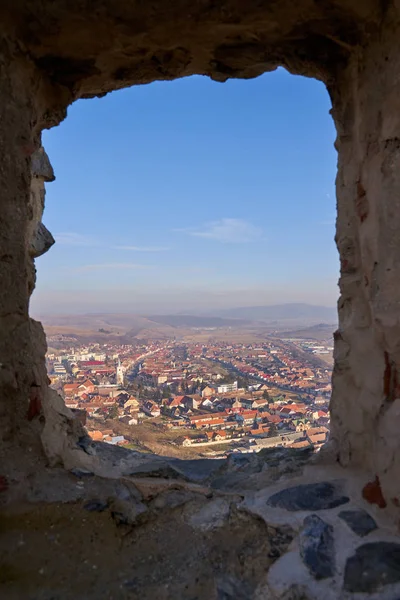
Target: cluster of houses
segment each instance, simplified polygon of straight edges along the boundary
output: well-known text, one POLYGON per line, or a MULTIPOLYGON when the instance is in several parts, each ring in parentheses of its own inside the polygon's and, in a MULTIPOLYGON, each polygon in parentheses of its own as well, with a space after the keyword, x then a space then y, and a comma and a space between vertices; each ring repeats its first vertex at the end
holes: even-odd
POLYGON ((142 364, 138 376, 139 380, 146 385, 161 388, 167 387, 179 391, 189 393, 195 392, 203 382, 216 382, 222 377, 212 365, 203 360, 202 352, 197 357, 185 349, 184 356, 179 356, 181 348, 167 345, 154 354, 146 358, 142 364))
POLYGON ((277 346, 268 342, 259 347, 254 344, 179 344, 168 340, 134 348, 128 346, 72 349, 63 356, 48 356, 49 372, 70 409, 83 411, 100 425, 92 427, 92 435, 109 443, 124 445, 127 441, 123 437, 101 428, 100 423, 110 419, 117 419, 127 425, 136 425, 148 419, 158 419, 163 426, 179 431, 179 443, 185 445, 227 443, 240 440, 246 447, 258 449, 272 445, 299 447, 311 444, 317 448, 325 442, 329 429, 328 405, 330 393, 329 370, 307 364, 294 357, 285 345, 277 346), (227 371, 247 379, 250 384, 238 389, 238 382, 221 378, 227 371), (126 374, 129 370, 134 374, 135 388, 127 386, 126 374), (55 366, 60 369, 65 368, 65 373, 57 373, 55 366), (270 398, 270 390, 274 389, 274 397, 270 398))
POLYGON ((205 352, 205 357, 218 362, 242 375, 262 381, 274 386, 300 393, 322 394, 329 398, 331 391, 331 370, 326 366, 315 366, 305 359, 301 360, 293 355, 288 345, 281 345, 277 346, 271 343, 267 343, 258 348, 253 345, 238 344, 224 347, 211 347, 205 352))
MULTIPOLYGON (((182 445, 186 446, 214 442, 225 442, 237 440, 244 438, 248 447, 253 445, 259 448, 272 445, 298 447, 312 445, 317 449, 325 442, 329 431, 329 414, 324 410, 299 402, 287 401, 283 398, 277 399, 273 402, 262 397, 256 399, 254 391, 251 395, 215 399, 217 411, 211 412, 193 413, 184 409, 180 413, 179 418, 172 421, 170 426, 181 427, 188 429, 195 430, 196 435, 186 435, 182 440, 182 445)), ((185 406, 185 397, 180 397, 172 400, 175 405, 185 406)), ((260 392, 264 393, 265 386, 261 386, 260 392)))

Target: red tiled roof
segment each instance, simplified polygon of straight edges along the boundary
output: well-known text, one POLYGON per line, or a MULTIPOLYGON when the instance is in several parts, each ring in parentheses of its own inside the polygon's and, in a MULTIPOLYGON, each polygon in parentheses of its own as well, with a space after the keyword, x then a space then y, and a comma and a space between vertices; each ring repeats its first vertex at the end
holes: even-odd
POLYGON ((105 364, 104 361, 96 361, 92 360, 94 361, 81 361, 79 362, 80 366, 85 367, 92 366, 96 366, 105 364))
POLYGON ((209 419, 209 420, 196 423, 196 427, 198 427, 200 428, 204 426, 211 425, 221 425, 225 423, 224 419, 209 419))

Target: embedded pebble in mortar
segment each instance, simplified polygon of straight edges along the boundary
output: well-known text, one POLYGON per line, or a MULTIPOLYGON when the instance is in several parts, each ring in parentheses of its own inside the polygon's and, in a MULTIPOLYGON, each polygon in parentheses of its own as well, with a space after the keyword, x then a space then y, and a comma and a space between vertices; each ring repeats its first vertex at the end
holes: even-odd
POLYGON ((374 530, 377 529, 377 525, 375 521, 365 510, 361 509, 355 510, 349 510, 341 511, 338 515, 350 528, 355 533, 361 537, 363 537, 367 535, 374 530))
POLYGON ((380 541, 365 544, 357 548, 355 554, 348 558, 345 569, 344 582, 345 590, 353 593, 362 592, 372 593, 378 590, 384 585, 396 583, 400 581, 400 544, 380 541))
POLYGON ((300 556, 312 575, 317 579, 325 579, 334 575, 335 567, 334 540, 333 527, 314 514, 305 518, 304 523, 304 527, 299 536, 300 556))
POLYGON ((333 508, 349 502, 349 498, 341 494, 341 488, 338 482, 318 482, 316 483, 304 484, 289 488, 284 489, 271 496, 266 502, 269 506, 282 508, 291 511, 299 511, 308 510, 313 511, 333 508))

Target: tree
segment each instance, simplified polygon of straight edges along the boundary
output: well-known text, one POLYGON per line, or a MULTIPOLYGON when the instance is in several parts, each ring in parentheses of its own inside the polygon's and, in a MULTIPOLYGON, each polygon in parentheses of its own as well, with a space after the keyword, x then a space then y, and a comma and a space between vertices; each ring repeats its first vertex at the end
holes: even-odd
POLYGON ((112 419, 114 419, 118 417, 118 408, 117 404, 115 404, 108 409, 107 418, 112 419))
POLYGON ((262 395, 263 399, 267 400, 269 403, 270 399, 270 396, 267 390, 264 390, 262 395))
POLYGON ((268 437, 273 437, 277 435, 277 429, 275 423, 271 423, 268 434, 268 437))
POLYGON ((243 388, 244 389, 248 389, 249 385, 249 378, 246 376, 238 376, 234 379, 237 381, 238 387, 239 389, 243 388))
POLYGON ((157 401, 161 400, 162 398, 161 390, 157 389, 154 391, 153 398, 156 402, 157 401))
POLYGON ((167 386, 163 388, 162 395, 163 398, 169 398, 171 395, 171 390, 169 386, 167 386))

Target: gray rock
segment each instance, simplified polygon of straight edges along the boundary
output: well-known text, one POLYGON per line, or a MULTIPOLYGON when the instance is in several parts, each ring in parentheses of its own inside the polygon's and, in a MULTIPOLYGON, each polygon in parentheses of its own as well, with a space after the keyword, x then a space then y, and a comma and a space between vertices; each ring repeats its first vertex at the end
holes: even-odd
POLYGON ((283 468, 285 469, 289 466, 291 467, 295 465, 298 467, 304 466, 310 459, 313 455, 313 449, 310 445, 309 447, 297 449, 293 448, 285 448, 275 447, 262 449, 257 455, 258 459, 263 462, 268 466, 283 468))
POLYGON ((271 496, 266 503, 270 506, 282 508, 291 511, 309 510, 311 511, 335 508, 336 507, 349 502, 349 498, 341 493, 341 485, 337 482, 319 482, 317 483, 304 484, 285 489, 271 496))
POLYGON ((224 498, 216 498, 202 504, 199 510, 197 510, 191 506, 188 515, 188 521, 189 525, 196 529, 203 531, 210 531, 223 526, 227 522, 230 512, 230 502, 224 498))
POLYGON ((45 182, 51 182, 55 180, 54 172, 49 159, 43 147, 41 147, 33 153, 31 159, 31 168, 33 176, 42 178, 45 182))
POLYGON ((141 463, 136 465, 130 470, 129 475, 133 477, 158 477, 172 479, 179 479, 196 483, 204 482, 218 472, 222 465, 226 463, 225 459, 200 459, 184 460, 171 458, 165 459, 154 457, 146 460, 141 463))
POLYGON ((128 482, 124 483, 117 480, 114 484, 112 492, 109 496, 123 500, 128 500, 132 499, 139 502, 143 499, 141 495, 137 488, 128 482))
POLYGON ((83 478, 94 477, 94 473, 91 471, 85 469, 77 468, 72 468, 69 472, 79 479, 83 478))
POLYGON ((118 465, 125 461, 135 461, 139 457, 140 461, 146 460, 148 456, 153 456, 139 453, 123 447, 110 444, 103 442, 98 442, 94 441, 89 438, 91 447, 94 454, 111 465, 118 465))
POLYGON ((283 477, 298 476, 302 473, 303 466, 309 459, 309 451, 281 448, 269 448, 253 454, 246 454, 232 453, 228 458, 225 465, 211 479, 210 485, 214 489, 241 493, 245 491, 257 491, 266 488, 283 477))
POLYGON ((373 530, 377 529, 377 525, 375 521, 365 510, 361 509, 355 510, 349 510, 341 511, 338 516, 358 535, 362 537, 366 536, 373 530))
POLYGON ((30 254, 34 259, 44 254, 54 245, 55 241, 51 233, 50 233, 42 222, 39 222, 34 233, 31 241, 30 250, 30 254))
POLYGON ((304 527, 299 536, 300 554, 303 562, 307 567, 311 574, 318 580, 334 576, 335 566, 334 543, 333 527, 325 522, 318 516, 314 514, 305 518, 304 523, 304 527))
POLYGON ((140 516, 147 512, 147 507, 143 503, 135 501, 129 501, 121 500, 117 499, 112 502, 110 507, 111 511, 111 515, 113 519, 117 525, 134 525, 137 521, 140 516))
POLYGON ((84 504, 84 509, 90 512, 103 512, 108 507, 107 503, 100 500, 90 500, 90 501, 84 504))
POLYGON ((96 449, 95 445, 89 435, 84 435, 78 438, 77 445, 85 452, 90 455, 95 455, 96 453, 96 449))
POLYGON ((227 472, 245 472, 249 474, 257 473, 261 471, 264 461, 260 459, 259 453, 246 454, 236 453, 231 453, 226 461, 226 468, 227 472))
POLYGON ((233 491, 240 493, 244 491, 256 491, 265 487, 265 485, 262 479, 258 480, 257 476, 240 471, 234 471, 225 473, 211 481, 211 488, 218 490, 233 491))
POLYGON ((176 471, 176 473, 182 476, 187 480, 196 483, 204 482, 216 474, 227 462, 225 459, 194 459, 190 460, 170 459, 167 461, 171 467, 176 471))
POLYGON ((294 583, 287 591, 281 599, 282 600, 312 600, 307 589, 306 586, 299 585, 294 583))
POLYGON ((216 581, 216 586, 217 600, 248 600, 253 596, 251 588, 247 582, 237 579, 229 574, 219 577, 216 581))
POLYGON ((344 586, 347 591, 355 593, 360 592, 372 593, 378 590, 384 585, 396 583, 400 581, 400 544, 380 541, 368 543, 358 547, 354 555, 349 558, 346 563, 344 579, 344 586))
POLYGON ((183 505, 198 497, 195 493, 184 490, 170 490, 166 492, 159 495, 152 501, 151 506, 158 510, 163 509, 170 508, 172 509, 183 505))
POLYGON ((165 460, 160 460, 156 458, 153 460, 151 459, 144 461, 140 464, 138 464, 131 469, 129 475, 133 477, 153 477, 175 479, 181 478, 186 479, 186 478, 182 476, 165 460))

